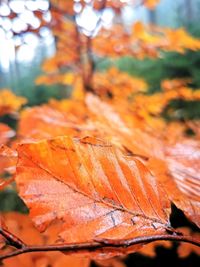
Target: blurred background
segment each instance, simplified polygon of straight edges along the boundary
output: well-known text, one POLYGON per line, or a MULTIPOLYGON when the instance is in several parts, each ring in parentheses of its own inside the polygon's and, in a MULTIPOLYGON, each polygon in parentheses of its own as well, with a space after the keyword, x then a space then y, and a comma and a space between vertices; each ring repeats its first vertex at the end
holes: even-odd
MULTIPOLYGON (((44 59, 52 56, 55 52, 55 41, 52 33, 48 26, 51 21, 50 4, 48 0, 9 0, 0 0, 0 88, 11 88, 16 94, 26 96, 29 100, 29 105, 33 105, 45 102, 51 97, 62 98, 62 86, 58 85, 48 86, 48 90, 45 90, 45 86, 35 86, 34 81, 37 76, 41 73, 41 64, 44 59), (37 15, 37 11, 41 13, 43 22, 45 21, 46 25, 41 25, 41 22, 37 15), (13 17, 14 12, 17 16, 13 17)), ((150 91, 154 92, 160 89, 161 80, 168 78, 186 77, 192 78, 192 87, 196 88, 200 87, 200 52, 192 52, 190 51, 184 54, 172 53, 163 53, 162 58, 152 59, 147 58, 140 60, 127 57, 123 57, 112 62, 120 69, 126 71, 132 75, 138 76, 143 78, 149 83, 150 91)), ((123 7, 121 15, 124 24, 130 25, 136 21, 141 21, 145 23, 152 23, 157 25, 175 28, 180 27, 185 27, 193 36, 200 37, 200 27, 198 15, 200 14, 200 0, 163 0, 152 10, 148 9, 141 4, 133 8, 128 4, 123 7)), ((111 60, 108 59, 97 65, 99 69, 106 69, 111 65, 111 60)), ((109 22, 113 18, 112 9, 107 9, 104 20, 109 22)), ((88 17, 86 16, 81 23, 87 23, 88 17)), ((88 23, 91 23, 91 17, 88 23)))

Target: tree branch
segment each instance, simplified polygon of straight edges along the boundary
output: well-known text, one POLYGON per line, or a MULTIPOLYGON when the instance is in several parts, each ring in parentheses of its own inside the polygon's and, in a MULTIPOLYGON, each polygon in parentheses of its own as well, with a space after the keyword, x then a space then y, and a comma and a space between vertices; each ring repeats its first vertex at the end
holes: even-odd
POLYGON ((200 247, 200 240, 193 238, 189 236, 173 235, 157 235, 153 236, 147 236, 137 237, 132 239, 122 240, 99 239, 97 239, 93 242, 80 243, 68 244, 48 245, 40 246, 31 246, 25 245, 21 248, 7 254, 3 255, 0 256, 0 260, 1 260, 22 254, 32 252, 37 252, 58 251, 65 252, 65 254, 71 254, 86 251, 92 252, 93 251, 97 251, 98 249, 109 248, 124 248, 132 246, 137 244, 146 243, 162 240, 169 241, 173 241, 184 242, 192 244, 197 246, 200 247))
POLYGON ((4 189, 14 181, 15 179, 14 174, 13 176, 6 180, 1 180, 0 178, 0 191, 4 189))
POLYGON ((20 239, 11 233, 7 230, 2 228, 0 228, 0 235, 2 235, 3 236, 5 240, 7 245, 14 247, 18 249, 20 249, 28 246, 20 239))
MULTIPOLYGON (((90 32, 88 36, 86 36, 85 49, 84 51, 86 56, 86 62, 82 59, 81 61, 81 55, 80 56, 80 62, 79 62, 81 66, 81 71, 83 83, 84 87, 86 92, 90 92, 95 93, 92 87, 92 81, 95 68, 95 64, 92 51, 92 38, 94 34, 100 25, 101 25, 103 12, 106 7, 107 0, 102 0, 101 4, 101 8, 99 10, 99 17, 93 30, 91 31, 90 32)), ((75 24, 77 32, 77 39, 80 44, 80 40, 79 31, 81 32, 85 29, 83 28, 75 22, 75 24)), ((75 13, 75 17, 79 15, 79 13, 75 13)), ((80 55, 81 53, 81 48, 79 49, 80 55)))
POLYGON ((95 68, 95 65, 92 53, 92 41, 91 37, 87 36, 86 39, 86 48, 87 62, 88 66, 85 66, 84 81, 84 87, 87 92, 90 92, 95 93, 92 87, 92 81, 95 68))

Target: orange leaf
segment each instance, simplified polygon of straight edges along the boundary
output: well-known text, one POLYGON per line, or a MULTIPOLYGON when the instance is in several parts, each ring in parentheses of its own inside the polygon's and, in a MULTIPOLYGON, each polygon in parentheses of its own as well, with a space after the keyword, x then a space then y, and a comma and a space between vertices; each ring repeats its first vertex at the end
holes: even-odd
POLYGON ((21 97, 17 96, 9 90, 7 89, 1 89, 0 92, 0 116, 7 114, 9 114, 13 113, 17 111, 21 108, 21 106, 25 104, 28 101, 23 97, 21 97))
MULTIPOLYGON (((98 132, 103 132, 106 137, 113 143, 117 144, 119 147, 124 148, 124 147, 131 151, 134 154, 140 155, 144 157, 154 156, 156 157, 163 158, 164 154, 163 153, 163 146, 159 139, 140 129, 140 125, 133 124, 130 128, 125 121, 124 118, 126 114, 123 110, 122 115, 117 112, 115 106, 110 105, 92 94, 88 94, 85 100, 90 113, 96 116, 93 119, 95 125, 95 121, 97 122, 98 132)), ((128 114, 129 118, 132 114, 128 114)))
MULTIPOLYGON (((184 258, 188 257, 191 253, 195 253, 200 256, 200 248, 191 244, 185 243, 180 243, 177 251, 180 258, 184 258)), ((180 227, 182 228, 178 228, 183 234, 191 236, 195 238, 200 238, 200 233, 196 232, 192 232, 189 228, 185 227, 180 227)))
POLYGON ((154 9, 156 6, 160 1, 161 0, 144 0, 144 4, 147 8, 152 9, 154 9))
POLYGON ((48 138, 65 135, 82 136, 88 133, 91 129, 87 125, 83 125, 83 119, 85 115, 85 109, 81 102, 66 100, 61 101, 51 100, 49 105, 43 105, 39 107, 35 107, 24 110, 21 114, 21 117, 19 123, 19 128, 18 133, 23 140, 24 141, 29 141, 35 139, 41 139, 48 138), (79 105, 79 110, 76 109, 76 105, 79 105))
POLYGON ((149 257, 155 257, 156 255, 156 247, 161 246, 166 248, 170 248, 172 247, 172 243, 169 241, 158 241, 150 243, 145 246, 140 250, 139 249, 139 253, 149 257))
POLYGON ((2 144, 6 144, 9 140, 9 139, 15 135, 15 132, 7 125, 3 123, 0 123, 0 145, 2 144))
POLYGON ((131 157, 125 156, 115 147, 94 138, 73 139, 68 137, 60 137, 55 139, 43 141, 36 143, 19 145, 18 149, 19 157, 16 179, 21 196, 30 209, 30 214, 37 227, 42 231, 46 230, 51 223, 56 220, 61 221, 62 225, 59 235, 65 242, 80 242, 91 241, 97 238, 121 239, 132 238, 139 236, 159 234, 164 234, 169 223, 169 216, 170 205, 156 179, 140 161, 131 157))
POLYGON ((198 226, 200 225, 200 197, 199 199, 200 193, 199 194, 200 183, 199 170, 200 166, 199 155, 199 145, 194 141, 184 140, 186 142, 178 143, 170 147, 167 147, 166 160, 165 162, 159 159, 151 158, 148 162, 148 166, 158 178, 163 185, 167 195, 176 206, 183 211, 188 218, 198 226))
POLYGON ((123 262, 123 259, 127 256, 122 256, 124 257, 116 257, 109 259, 95 261, 95 264, 100 267, 124 267, 128 266, 123 262))
POLYGON ((200 177, 199 173, 200 167, 200 148, 199 143, 194 140, 185 140, 181 142, 183 143, 178 143, 172 146, 167 148, 166 154, 167 158, 167 165, 169 170, 180 193, 179 194, 175 193, 177 192, 170 181, 165 183, 165 188, 173 198, 174 203, 181 209, 182 209, 189 218, 200 227, 200 177))

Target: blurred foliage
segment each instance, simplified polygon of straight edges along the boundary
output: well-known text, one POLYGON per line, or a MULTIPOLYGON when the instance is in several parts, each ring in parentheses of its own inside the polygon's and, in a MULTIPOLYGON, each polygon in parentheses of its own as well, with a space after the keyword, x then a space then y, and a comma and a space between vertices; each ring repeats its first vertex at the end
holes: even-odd
POLYGON ((181 100, 177 100, 171 101, 171 102, 166 108, 164 112, 163 111, 163 116, 168 120, 192 120, 199 119, 200 117, 200 102, 198 101, 184 101, 180 99, 181 100), (172 109, 177 111, 173 113, 172 113, 169 111, 173 110, 172 109))
MULTIPOLYGON (((143 60, 139 60, 132 57, 123 57, 117 60, 113 61, 107 58, 102 61, 97 62, 97 68, 100 70, 104 70, 110 68, 113 64, 117 66, 121 71, 125 71, 131 75, 140 77, 144 79, 149 85, 149 93, 153 93, 161 90, 161 84, 162 80, 166 79, 185 78, 190 78, 192 82, 191 81, 190 87, 195 89, 200 87, 200 51, 188 51, 184 54, 182 54, 171 52, 162 53, 162 57, 153 59, 147 58, 143 60)), ((172 101, 163 114, 167 119, 178 120, 182 120, 195 119, 200 118, 200 102, 190 102, 181 100, 179 101, 172 101), (175 118, 170 116, 170 109, 174 109, 177 110, 175 118)), ((197 24, 184 25, 187 26, 187 30, 194 36, 200 38, 200 26, 197 24)))
POLYGON ((23 213, 27 213, 28 211, 27 207, 25 205, 21 199, 19 197, 16 191, 15 190, 11 190, 7 189, 8 190, 2 191, 0 193, 0 210, 5 212, 8 211, 18 211, 23 213))
POLYGON ((60 86, 55 85, 49 86, 35 86, 34 81, 37 76, 41 73, 41 70, 39 66, 33 62, 33 66, 32 67, 28 66, 22 63, 18 63, 16 64, 21 66, 17 66, 18 71, 14 70, 13 71, 12 73, 4 74, 4 81, 0 81, 0 83, 1 87, 5 87, 10 88, 16 93, 14 94, 20 95, 28 99, 28 104, 29 106, 38 105, 46 102, 51 98, 60 99, 68 94, 68 90, 60 86), (12 74, 12 76, 9 75, 12 74))
POLYGON ((144 78, 149 85, 149 92, 153 93, 161 89, 161 81, 165 79, 182 78, 191 78, 193 83, 189 85, 193 88, 200 88, 200 52, 189 51, 183 55, 176 53, 163 53, 163 58, 153 59, 145 58, 144 60, 140 60, 129 57, 124 57, 119 59, 114 62, 109 59, 106 59, 103 61, 98 62, 98 69, 103 70, 109 68, 113 63, 122 71, 128 72, 129 74, 143 78, 144 78))
POLYGON ((192 82, 191 86, 194 88, 200 88, 200 52, 193 52, 189 51, 185 54, 181 55, 177 53, 167 53, 163 54, 163 58, 157 59, 145 59, 141 61, 134 59, 126 57, 126 58, 119 59, 116 63, 120 70, 126 71, 132 75, 143 77, 148 83, 150 87, 150 92, 155 92, 160 90, 160 84, 163 79, 184 78, 191 78, 192 82))

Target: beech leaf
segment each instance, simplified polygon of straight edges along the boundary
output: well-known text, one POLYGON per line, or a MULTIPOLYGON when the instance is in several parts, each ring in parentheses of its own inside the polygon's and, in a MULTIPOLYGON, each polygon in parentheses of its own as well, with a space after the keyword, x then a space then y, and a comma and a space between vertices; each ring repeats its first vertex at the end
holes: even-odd
POLYGON ((51 223, 57 221, 62 222, 59 235, 65 243, 85 242, 94 240, 98 238, 115 239, 125 239, 148 235, 164 234, 169 227, 169 221, 170 203, 156 179, 148 170, 141 161, 131 156, 126 156, 117 148, 96 138, 86 137, 81 139, 71 138, 66 136, 34 143, 22 144, 18 146, 18 152, 19 158, 17 166, 16 180, 19 190, 20 195, 30 209, 30 215, 40 231, 45 231, 51 223))

